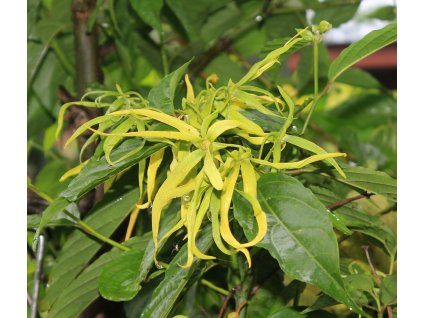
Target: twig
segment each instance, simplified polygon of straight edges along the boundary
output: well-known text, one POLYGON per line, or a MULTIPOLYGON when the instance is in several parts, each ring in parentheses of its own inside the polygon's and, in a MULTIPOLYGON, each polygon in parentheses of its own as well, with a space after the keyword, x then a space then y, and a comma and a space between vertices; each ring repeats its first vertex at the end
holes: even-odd
POLYGON ((381 279, 379 275, 377 273, 373 264, 371 260, 370 255, 368 249, 369 251, 369 246, 365 245, 363 245, 362 248, 364 251, 366 255, 367 260, 372 272, 372 273, 376 280, 378 284, 381 284, 381 279))
POLYGON ((36 256, 36 269, 34 275, 34 283, 32 296, 32 300, 30 308, 30 318, 36 318, 37 316, 37 309, 39 292, 41 281, 43 262, 44 250, 45 240, 44 235, 40 235, 38 240, 36 256))
POLYGON ((238 317, 243 307, 247 305, 248 304, 248 300, 244 300, 238 307, 236 310, 236 317, 238 317))
POLYGON ((240 286, 235 286, 237 287, 232 288, 230 292, 225 298, 220 309, 218 316, 218 318, 223 318, 223 316, 224 314, 229 301, 240 288, 240 286))
POLYGON ((387 308, 388 318, 393 318, 393 315, 391 306, 387 306, 387 308))
POLYGON ((219 293, 223 295, 224 296, 228 296, 226 295, 230 294, 230 291, 224 289, 218 286, 217 286, 211 282, 205 279, 201 279, 200 283, 219 293))
POLYGON ((368 198, 374 194, 372 193, 367 193, 366 191, 366 193, 358 195, 354 197, 348 198, 346 198, 330 204, 325 207, 330 210, 334 210, 347 204, 354 201, 364 198, 368 198))

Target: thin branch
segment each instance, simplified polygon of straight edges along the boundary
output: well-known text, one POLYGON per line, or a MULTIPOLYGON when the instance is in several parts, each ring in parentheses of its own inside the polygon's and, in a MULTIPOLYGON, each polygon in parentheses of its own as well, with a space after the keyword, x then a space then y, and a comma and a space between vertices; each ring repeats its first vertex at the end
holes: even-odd
POLYGON ((223 318, 224 312, 225 314, 226 308, 227 306, 229 301, 240 288, 239 284, 238 286, 235 287, 231 289, 230 293, 226 296, 223 302, 218 315, 218 318, 223 318))
POLYGON ((369 246, 367 245, 363 245, 362 248, 364 251, 366 255, 367 260, 372 272, 372 273, 376 280, 379 285, 381 284, 381 279, 379 275, 378 275, 372 262, 370 257, 369 250, 369 246))
POLYGON ((366 193, 358 195, 354 197, 348 198, 346 198, 330 204, 325 207, 330 210, 334 210, 345 205, 349 203, 360 199, 372 197, 373 193, 367 193, 366 191, 366 193))
POLYGON ((248 300, 244 300, 238 307, 236 310, 236 317, 238 317, 243 307, 247 305, 248 304, 248 300))

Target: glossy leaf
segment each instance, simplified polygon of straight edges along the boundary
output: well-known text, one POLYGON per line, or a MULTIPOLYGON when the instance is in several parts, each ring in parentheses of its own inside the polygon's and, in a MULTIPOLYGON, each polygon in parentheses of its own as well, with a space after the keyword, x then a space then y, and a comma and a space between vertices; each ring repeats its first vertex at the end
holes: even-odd
MULTIPOLYGON (((60 295, 62 290, 71 283, 84 267, 92 258, 96 254, 103 244, 79 230, 75 230, 69 237, 64 245, 50 274, 49 279, 49 286, 46 291, 46 295, 41 301, 40 307, 43 311, 47 311, 55 302, 60 295)), ((138 190, 134 189, 124 194, 111 191, 110 190, 103 200, 90 214, 84 221, 90 226, 105 236, 110 236, 131 211, 138 198, 138 190)))
POLYGON ((341 53, 331 65, 328 72, 329 80, 335 81, 342 73, 357 62, 371 54, 386 46, 395 42, 397 37, 397 26, 396 22, 383 27, 385 28, 377 30, 371 32, 358 41, 352 44, 341 52, 341 53))
POLYGON ((170 114, 174 114, 175 107, 174 102, 175 95, 179 85, 182 78, 186 72, 188 67, 192 60, 190 60, 174 71, 163 78, 160 83, 151 89, 148 95, 148 100, 151 105, 161 110, 166 113, 170 114))
MULTIPOLYGON (((357 311, 360 311, 350 298, 345 290, 340 274, 339 263, 339 255, 337 241, 325 208, 309 190, 305 188, 298 180, 287 175, 271 173, 262 176, 258 182, 258 195, 260 203, 267 216, 268 231, 260 246, 268 250, 273 257, 277 260, 282 270, 292 277, 299 280, 315 285, 327 294, 357 311)), ((254 237, 255 231, 252 220, 250 208, 238 197, 234 204, 235 217, 243 228, 248 239, 254 237)))
POLYGON ((396 180, 391 177, 385 172, 376 171, 362 167, 354 167, 343 165, 341 166, 346 175, 346 178, 336 178, 337 181, 368 192, 382 195, 386 196, 390 200, 396 201, 397 184, 396 180))
MULTIPOLYGON (((187 268, 183 268, 179 265, 186 264, 187 252, 187 245, 185 244, 171 262, 166 270, 164 278, 154 292, 153 292, 151 300, 143 311, 140 317, 149 318, 153 317, 158 318, 164 318, 168 316, 180 294, 190 278, 200 263, 199 259, 195 259, 191 267, 187 268)), ((210 248, 212 241, 211 229, 209 225, 200 233, 197 243, 197 247, 204 253, 210 248)))
MULTIPOLYGON (((88 305, 100 296, 98 289, 98 279, 103 269, 114 263, 122 254, 121 250, 115 248, 104 254, 87 267, 80 275, 61 291, 57 300, 53 305, 47 316, 53 318, 57 318, 78 317, 88 305)), ((145 238, 136 237, 124 243, 127 246, 132 248, 139 253, 142 253, 145 246, 145 238)))
MULTIPOLYGON (((103 155, 99 160, 91 159, 81 171, 80 174, 71 181, 67 189, 60 195, 70 201, 76 201, 89 191, 108 179, 112 176, 136 164, 140 161, 163 147, 165 145, 156 143, 157 144, 146 146, 125 159, 118 162, 111 166, 103 155)), ((138 140, 133 139, 125 141, 115 149, 115 150, 111 155, 111 160, 115 161, 132 150, 136 150, 142 143, 138 140)))
POLYGON ((162 27, 160 17, 160 13, 163 6, 163 0, 129 0, 132 6, 136 12, 144 22, 162 33, 162 27))
MULTIPOLYGON (((356 208, 354 208, 352 202, 336 209, 336 214, 342 217, 344 223, 350 230, 359 232, 375 239, 380 242, 380 245, 391 255, 396 255, 396 239, 394 234, 390 228, 386 225, 377 217, 366 213, 356 208)), ((313 186, 311 189, 321 202, 327 205, 342 199, 327 189, 313 186)))
MULTIPOLYGON (((137 293, 141 287, 137 279, 138 275, 139 265, 144 254, 144 251, 136 250, 131 250, 123 253, 103 268, 98 280, 100 294, 106 299, 113 301, 123 301, 132 299, 137 293)), ((144 242, 144 248, 145 246, 147 242, 144 242)))

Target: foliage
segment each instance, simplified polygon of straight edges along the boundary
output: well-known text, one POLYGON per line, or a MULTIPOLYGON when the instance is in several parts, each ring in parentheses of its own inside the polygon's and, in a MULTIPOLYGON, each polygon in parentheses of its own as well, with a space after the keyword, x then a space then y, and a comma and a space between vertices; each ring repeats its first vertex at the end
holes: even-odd
MULTIPOLYGON (((88 29, 99 34, 102 79, 90 84, 82 98, 76 98, 74 50, 70 1, 29 1, 28 6, 28 189, 44 203, 39 211, 30 205, 28 219, 28 247, 36 249, 39 234, 47 237, 44 271, 49 285, 41 287, 38 308, 41 317, 77 317, 100 299, 116 307, 121 317, 379 317, 396 314, 396 247, 395 228, 396 192, 395 97, 367 72, 350 67, 364 57, 396 41, 396 22, 391 23, 347 47, 335 61, 331 62, 323 39, 332 24, 336 27, 352 18, 360 1, 202 1, 97 1, 87 22, 88 29), (298 70, 291 74, 284 63, 295 52, 301 53, 298 70), (306 24, 306 8, 316 12, 311 25, 306 24), (336 93, 347 89, 348 100, 336 93), (79 122, 74 113, 88 117, 79 122)), ((33 273, 34 261, 29 254, 28 273, 33 273)), ((28 293, 34 283, 29 275, 28 293)))

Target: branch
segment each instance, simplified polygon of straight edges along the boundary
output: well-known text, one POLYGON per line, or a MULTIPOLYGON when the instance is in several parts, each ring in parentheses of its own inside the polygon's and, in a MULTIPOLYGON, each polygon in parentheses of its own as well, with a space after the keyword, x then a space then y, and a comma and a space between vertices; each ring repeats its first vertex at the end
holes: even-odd
POLYGON ((234 296, 235 293, 239 291, 240 287, 239 285, 231 289, 230 293, 225 297, 224 302, 223 302, 218 315, 218 318, 223 318, 223 316, 226 310, 226 308, 230 299, 234 296))
POLYGON ((330 204, 325 207, 330 210, 334 210, 347 204, 354 201, 364 198, 369 198, 373 195, 375 194, 371 193, 367 193, 366 191, 366 193, 358 195, 354 197, 348 198, 346 198, 330 204))

